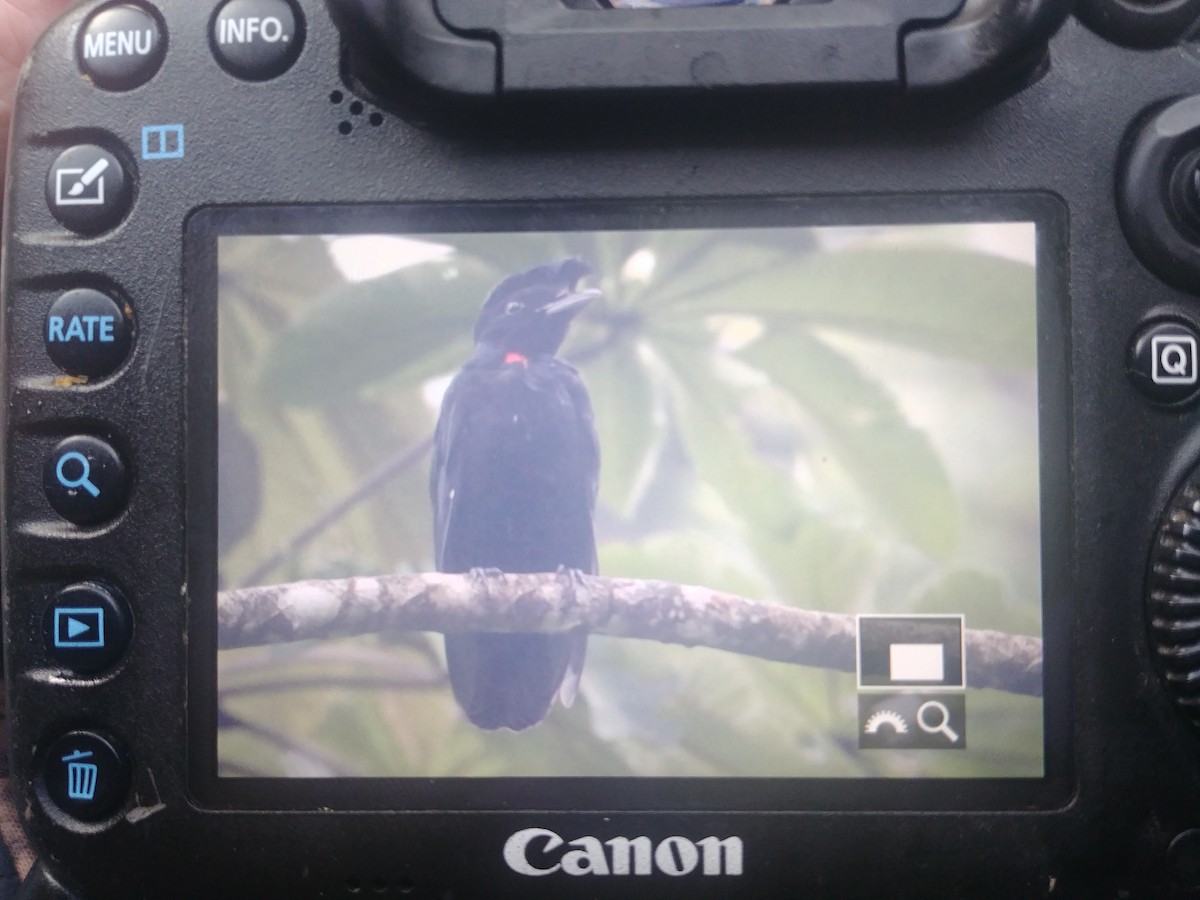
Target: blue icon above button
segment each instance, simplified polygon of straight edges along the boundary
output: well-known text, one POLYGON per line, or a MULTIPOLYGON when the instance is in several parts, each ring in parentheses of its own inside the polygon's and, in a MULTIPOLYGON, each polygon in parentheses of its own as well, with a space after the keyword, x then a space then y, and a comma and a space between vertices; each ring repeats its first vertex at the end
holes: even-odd
POLYGON ((94 822, 108 818, 124 803, 128 795, 130 778, 128 765, 109 739, 93 732, 75 731, 63 735, 50 744, 43 761, 43 776, 45 791, 54 805, 69 815, 81 821, 94 822))
POLYGON ((43 643, 50 658, 73 673, 83 675, 95 674, 113 666, 124 653, 131 635, 131 616, 128 605, 117 589, 99 582, 81 582, 62 589, 52 599, 46 610, 43 622, 43 643))
POLYGON ((142 150, 142 160, 157 160, 180 159, 185 157, 184 125, 179 124, 171 125, 156 125, 143 127, 141 140, 142 150))

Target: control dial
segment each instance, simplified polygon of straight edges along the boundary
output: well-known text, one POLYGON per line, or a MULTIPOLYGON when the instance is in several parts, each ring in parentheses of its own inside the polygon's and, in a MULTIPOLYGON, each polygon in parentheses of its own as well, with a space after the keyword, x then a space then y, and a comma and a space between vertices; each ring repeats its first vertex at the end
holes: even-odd
POLYGON ((1166 682, 1188 719, 1200 728, 1200 468, 1194 470, 1172 498, 1160 523, 1153 547, 1147 599, 1151 642, 1166 682))

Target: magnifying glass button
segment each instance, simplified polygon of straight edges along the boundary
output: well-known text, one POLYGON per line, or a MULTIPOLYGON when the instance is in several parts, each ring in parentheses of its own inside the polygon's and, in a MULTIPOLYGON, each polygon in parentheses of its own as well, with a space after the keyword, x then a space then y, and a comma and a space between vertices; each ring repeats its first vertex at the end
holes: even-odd
POLYGON ((115 449, 103 440, 87 435, 76 435, 60 441, 46 459, 43 471, 43 489, 50 506, 64 519, 81 526, 97 525, 112 520, 124 507, 128 498, 129 484, 127 467, 115 449))

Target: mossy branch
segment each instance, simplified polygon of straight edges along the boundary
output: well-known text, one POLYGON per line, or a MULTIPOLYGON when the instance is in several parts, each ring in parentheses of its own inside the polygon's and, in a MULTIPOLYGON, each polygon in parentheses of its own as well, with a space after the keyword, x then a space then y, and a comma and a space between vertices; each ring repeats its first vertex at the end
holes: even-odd
MULTIPOLYGON (((431 573, 299 582, 226 591, 218 599, 218 636, 221 649, 372 633, 421 630, 439 632, 562 632, 581 627, 596 634, 716 649, 785 663, 844 671, 855 670, 855 617, 756 601, 707 588, 662 581, 593 576, 576 573, 517 574, 475 572, 467 574, 431 573)), ((970 629, 965 634, 968 686, 1036 696, 1042 692, 1042 643, 1038 638, 970 629)))

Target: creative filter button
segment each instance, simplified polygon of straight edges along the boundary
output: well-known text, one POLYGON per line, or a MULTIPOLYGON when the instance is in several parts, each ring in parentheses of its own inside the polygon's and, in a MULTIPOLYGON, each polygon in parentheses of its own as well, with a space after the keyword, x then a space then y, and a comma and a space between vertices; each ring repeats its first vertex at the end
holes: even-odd
POLYGON ((115 371, 127 357, 132 340, 132 318, 127 307, 97 290, 84 288, 67 291, 52 304, 46 317, 43 336, 47 353, 56 366, 72 376, 100 377, 115 371))
POLYGON ((78 525, 96 525, 114 518, 124 506, 128 495, 128 472, 118 453, 108 443, 90 436, 72 436, 58 443, 45 461, 43 473, 43 488, 51 507, 64 518, 78 525))
POLYGON ((45 194, 50 211, 58 221, 71 230, 82 234, 93 235, 111 228, 120 222, 130 210, 133 200, 132 182, 118 158, 103 148, 92 144, 82 144, 67 149, 56 159, 48 173, 45 194))
POLYGON ((120 3, 107 6, 92 15, 81 30, 77 50, 81 70, 98 86, 110 90, 128 90, 144 84, 158 71, 166 52, 166 36, 156 16, 141 4, 120 3))

